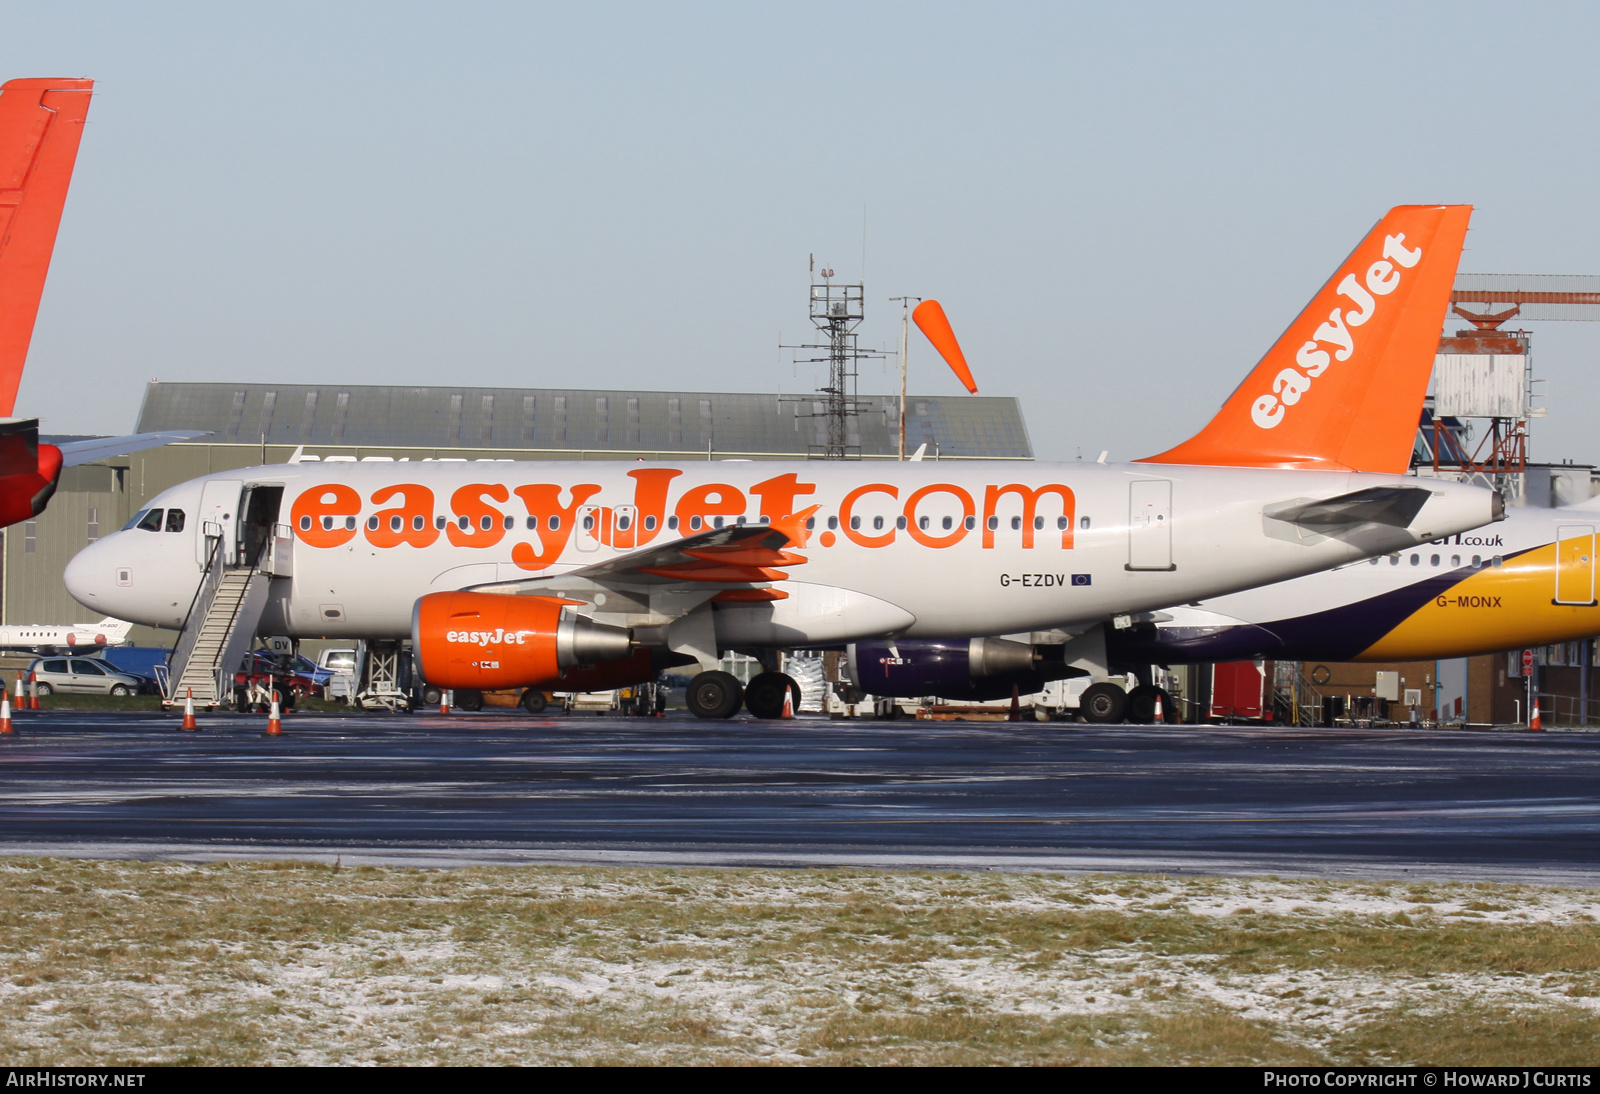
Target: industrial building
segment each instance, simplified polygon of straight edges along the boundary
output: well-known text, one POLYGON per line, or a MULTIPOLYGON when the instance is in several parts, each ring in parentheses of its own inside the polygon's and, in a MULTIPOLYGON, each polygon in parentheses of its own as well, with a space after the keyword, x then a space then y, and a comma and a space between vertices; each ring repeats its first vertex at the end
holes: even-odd
MULTIPOLYGON (((67 622, 84 618, 87 611, 68 596, 61 578, 68 561, 87 544, 120 528, 152 497, 171 486, 212 472, 286 461, 294 455, 324 460, 802 460, 827 442, 828 421, 821 397, 732 393, 544 389, 150 382, 134 431, 203 430, 210 436, 65 470, 49 508, 39 518, 5 529, 0 622, 67 622)), ((1032 459, 1032 446, 1015 397, 907 397, 906 441, 910 451, 923 447, 924 458, 965 460, 1032 459)), ((898 396, 859 396, 848 419, 848 444, 865 459, 896 459, 900 430, 898 396)), ((140 645, 167 645, 174 636, 139 627, 131 636, 140 645)))

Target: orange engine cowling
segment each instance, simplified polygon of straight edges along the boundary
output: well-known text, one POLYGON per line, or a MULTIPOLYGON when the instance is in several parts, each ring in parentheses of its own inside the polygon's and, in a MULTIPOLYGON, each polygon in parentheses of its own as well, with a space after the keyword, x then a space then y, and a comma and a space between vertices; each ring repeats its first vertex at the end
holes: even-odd
POLYGON ((485 690, 535 686, 554 687, 565 670, 629 657, 632 652, 629 630, 594 622, 565 610, 574 602, 557 598, 465 592, 442 592, 423 596, 414 605, 412 637, 422 675, 430 683, 444 688, 485 690))

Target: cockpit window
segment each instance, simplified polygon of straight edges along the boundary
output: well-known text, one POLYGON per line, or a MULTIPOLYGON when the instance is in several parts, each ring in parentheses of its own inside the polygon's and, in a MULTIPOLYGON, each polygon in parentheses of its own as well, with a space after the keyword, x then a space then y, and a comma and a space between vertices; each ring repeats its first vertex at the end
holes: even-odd
POLYGON ((182 509, 167 509, 165 524, 165 530, 170 533, 183 532, 185 524, 185 513, 182 509))
POLYGON ((136 528, 157 532, 161 531, 164 509, 149 509, 135 524, 136 528))
POLYGON ((122 528, 124 531, 132 529, 140 525, 141 523, 151 510, 146 509, 136 512, 122 528))

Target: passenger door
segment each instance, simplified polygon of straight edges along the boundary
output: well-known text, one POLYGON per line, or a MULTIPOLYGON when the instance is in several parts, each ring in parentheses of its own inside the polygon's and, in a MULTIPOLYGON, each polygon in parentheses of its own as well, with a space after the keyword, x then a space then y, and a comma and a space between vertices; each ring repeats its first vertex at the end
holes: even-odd
POLYGON ((195 523, 197 561, 203 568, 209 559, 213 538, 219 537, 227 554, 225 561, 230 565, 237 560, 236 530, 243 484, 242 480, 209 480, 204 483, 201 501, 195 523))
POLYGON ((1554 603, 1559 604, 1591 606, 1595 604, 1595 564, 1594 560, 1595 530, 1592 525, 1564 525, 1558 527, 1556 582, 1554 603))
POLYGON ((1171 548, 1171 505, 1172 483, 1168 480, 1135 480, 1130 483, 1129 557, 1126 569, 1136 571, 1174 571, 1171 548))

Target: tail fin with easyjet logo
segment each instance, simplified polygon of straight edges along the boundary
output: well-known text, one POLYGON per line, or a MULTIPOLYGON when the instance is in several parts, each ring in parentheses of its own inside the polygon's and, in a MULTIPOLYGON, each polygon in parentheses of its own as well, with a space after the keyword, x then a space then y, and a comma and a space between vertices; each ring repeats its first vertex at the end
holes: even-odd
POLYGON ((1392 209, 1357 247, 1201 432, 1175 448, 1141 462, 1254 467, 1333 469, 1401 473, 1409 466, 1417 425, 1470 216, 1471 206, 1403 206, 1392 209))
POLYGON ((11 417, 94 83, 88 79, 15 79, 0 85, 0 417, 11 417))

